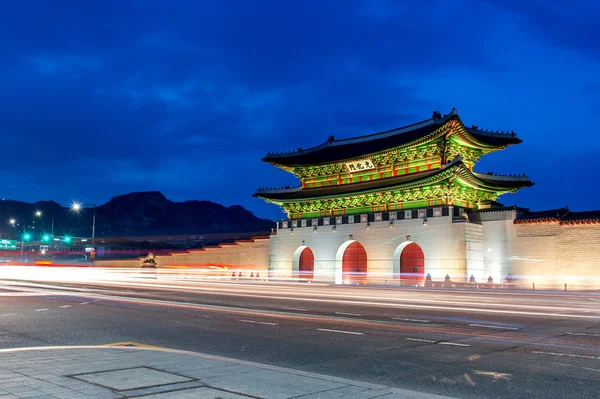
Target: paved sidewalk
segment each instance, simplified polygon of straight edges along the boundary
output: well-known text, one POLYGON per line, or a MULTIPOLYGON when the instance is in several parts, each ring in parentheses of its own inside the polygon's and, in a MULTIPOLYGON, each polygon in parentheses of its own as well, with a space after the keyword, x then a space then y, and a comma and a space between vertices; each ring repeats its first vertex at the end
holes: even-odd
POLYGON ((197 353, 159 348, 117 345, 107 346, 50 347, 9 349, 0 350, 0 399, 26 398, 45 399, 70 398, 95 398, 102 399, 117 398, 180 399, 216 399, 271 398, 276 399, 299 398, 305 399, 326 398, 362 399, 371 398, 408 398, 439 399, 443 397, 278 367, 197 353))

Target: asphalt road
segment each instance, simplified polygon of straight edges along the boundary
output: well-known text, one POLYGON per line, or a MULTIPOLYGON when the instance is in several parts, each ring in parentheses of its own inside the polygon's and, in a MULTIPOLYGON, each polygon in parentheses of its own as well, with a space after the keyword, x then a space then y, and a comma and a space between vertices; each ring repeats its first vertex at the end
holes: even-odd
POLYGON ((302 284, 273 284, 238 281, 202 281, 190 277, 154 275, 134 276, 108 275, 78 278, 75 271, 69 273, 69 282, 38 275, 38 281, 0 280, 0 347, 104 344, 129 341, 213 354, 421 391, 460 397, 594 398, 600 395, 600 294, 492 291, 429 290, 406 288, 345 287, 302 284))

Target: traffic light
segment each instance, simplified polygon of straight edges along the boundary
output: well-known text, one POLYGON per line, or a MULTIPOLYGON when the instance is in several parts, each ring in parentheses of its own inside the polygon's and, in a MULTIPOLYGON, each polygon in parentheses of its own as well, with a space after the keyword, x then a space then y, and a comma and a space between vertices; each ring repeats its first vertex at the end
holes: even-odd
POLYGON ((23 236, 23 240, 28 241, 30 240, 31 236, 29 233, 24 233, 23 236))
POLYGON ((70 243, 71 239, 71 237, 67 236, 65 236, 64 239, 65 242, 70 243))
POLYGON ((44 234, 46 235, 43 235, 42 239, 44 242, 48 242, 50 240, 50 236, 48 234, 44 234))

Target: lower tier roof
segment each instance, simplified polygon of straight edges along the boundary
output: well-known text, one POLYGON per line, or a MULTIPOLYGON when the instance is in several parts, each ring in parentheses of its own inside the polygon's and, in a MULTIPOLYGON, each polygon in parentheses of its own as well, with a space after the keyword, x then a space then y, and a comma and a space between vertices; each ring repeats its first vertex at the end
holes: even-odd
POLYGON ((534 184, 526 177, 496 176, 471 172, 459 158, 439 169, 363 182, 314 188, 308 188, 302 189, 301 187, 280 189, 260 189, 253 196, 269 200, 280 201, 292 201, 328 198, 383 191, 394 189, 407 189, 438 182, 455 177, 460 177, 475 187, 486 190, 495 191, 513 191, 520 188, 532 186, 534 184))

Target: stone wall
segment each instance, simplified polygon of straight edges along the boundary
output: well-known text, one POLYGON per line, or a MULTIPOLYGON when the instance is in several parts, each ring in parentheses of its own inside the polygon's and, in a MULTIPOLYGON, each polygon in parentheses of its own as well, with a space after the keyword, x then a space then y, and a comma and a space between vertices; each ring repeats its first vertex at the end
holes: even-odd
MULTIPOLYGON (((159 268, 168 267, 174 268, 179 267, 187 267, 208 268, 209 266, 218 267, 226 267, 230 270, 256 270, 261 271, 266 275, 268 269, 269 257, 269 238, 262 238, 246 241, 240 241, 233 244, 226 244, 213 248, 207 248, 200 250, 192 250, 184 252, 174 252, 170 254, 156 256, 156 261, 159 268)), ((142 259, 129 259, 127 260, 96 260, 95 266, 141 268, 142 259)))
POLYGON ((561 225, 557 222, 516 224, 517 236, 510 255, 516 260, 513 269, 529 286, 535 282, 538 287, 545 287, 563 288, 565 283, 577 287, 600 286, 600 224, 565 224, 561 225))

